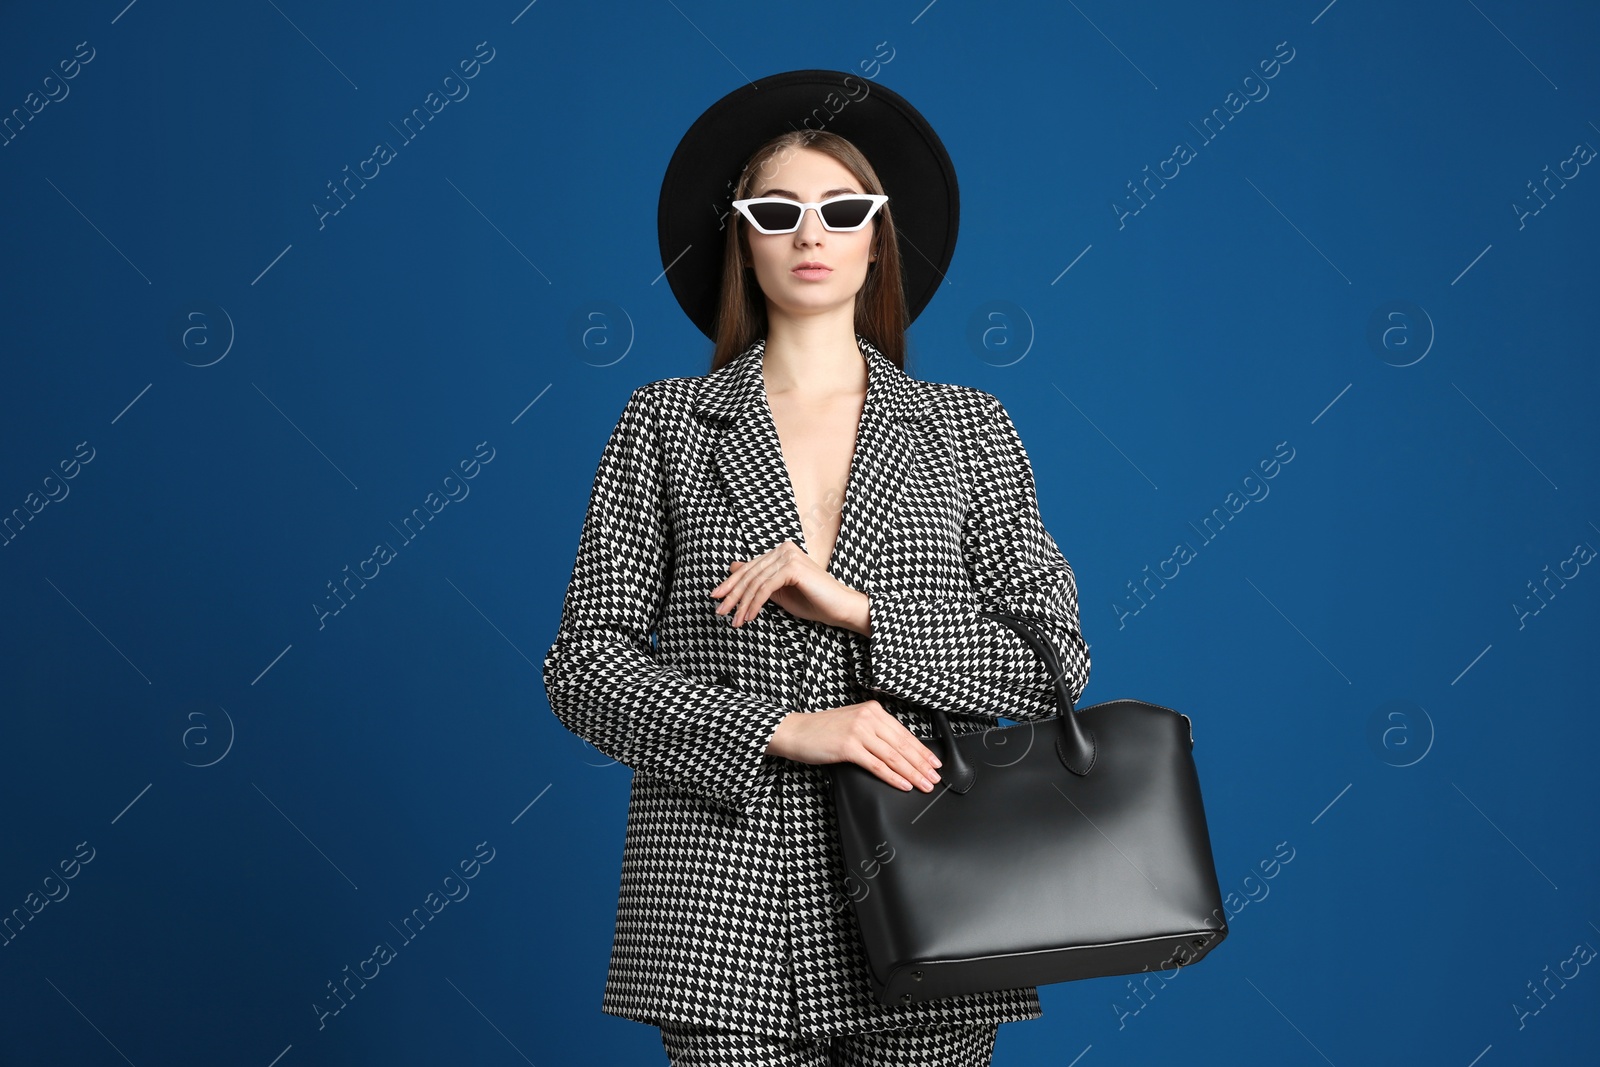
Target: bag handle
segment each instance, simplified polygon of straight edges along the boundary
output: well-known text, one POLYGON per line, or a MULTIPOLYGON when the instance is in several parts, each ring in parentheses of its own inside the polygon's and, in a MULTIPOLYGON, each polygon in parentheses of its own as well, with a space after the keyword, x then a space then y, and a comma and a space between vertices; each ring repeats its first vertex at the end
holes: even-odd
MULTIPOLYGON (((1056 756, 1068 770, 1081 777, 1087 775, 1096 758, 1095 740, 1092 731, 1086 730, 1075 713, 1074 702, 1057 649, 1037 621, 1029 617, 998 611, 980 611, 977 616, 998 622, 1017 632, 1044 662, 1053 680, 1057 708, 1058 733, 1055 744, 1056 756)), ((966 793, 976 781, 976 772, 960 753, 945 712, 938 708, 928 708, 943 749, 942 756, 945 772, 941 776, 956 793, 966 793)))

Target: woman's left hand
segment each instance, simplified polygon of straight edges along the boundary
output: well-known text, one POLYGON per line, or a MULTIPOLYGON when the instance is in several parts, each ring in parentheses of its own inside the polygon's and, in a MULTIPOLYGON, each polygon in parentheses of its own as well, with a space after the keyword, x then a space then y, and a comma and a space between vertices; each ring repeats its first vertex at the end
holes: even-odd
POLYGON ((734 611, 733 626, 739 626, 755 616, 769 600, 794 616, 853 629, 865 622, 866 595, 839 581, 805 551, 791 540, 786 540, 770 551, 748 561, 732 560, 730 576, 711 590, 710 595, 723 601, 716 609, 718 615, 734 611))

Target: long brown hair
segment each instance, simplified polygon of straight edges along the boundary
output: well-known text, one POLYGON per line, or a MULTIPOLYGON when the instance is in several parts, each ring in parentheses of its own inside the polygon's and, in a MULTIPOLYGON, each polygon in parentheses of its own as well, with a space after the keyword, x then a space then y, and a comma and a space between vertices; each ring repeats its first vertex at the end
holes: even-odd
MULTIPOLYGON (((905 362, 905 332, 908 316, 903 289, 901 261, 890 200, 874 217, 872 250, 875 254, 855 302, 855 331, 902 369, 905 362)), ((717 338, 710 369, 716 371, 767 333, 768 326, 765 296, 749 263, 748 237, 742 215, 730 209, 716 329, 717 338)), ((798 149, 810 148, 831 156, 851 172, 866 194, 885 193, 872 166, 854 144, 833 132, 805 129, 786 132, 761 145, 744 165, 733 199, 753 197, 757 180, 772 169, 771 161, 781 155, 784 162, 798 149)))

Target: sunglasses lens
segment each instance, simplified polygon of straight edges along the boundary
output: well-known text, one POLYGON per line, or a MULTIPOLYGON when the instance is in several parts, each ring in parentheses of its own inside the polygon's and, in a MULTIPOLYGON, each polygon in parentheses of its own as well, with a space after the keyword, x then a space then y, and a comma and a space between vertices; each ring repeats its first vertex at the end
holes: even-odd
POLYGON ((797 204, 768 202, 749 205, 748 210, 758 228, 768 231, 783 231, 795 229, 800 216, 800 209, 797 204))
POLYGON ((821 209, 824 220, 828 226, 839 229, 860 227, 872 212, 874 205, 872 200, 863 196, 855 197, 840 197, 825 204, 821 209))

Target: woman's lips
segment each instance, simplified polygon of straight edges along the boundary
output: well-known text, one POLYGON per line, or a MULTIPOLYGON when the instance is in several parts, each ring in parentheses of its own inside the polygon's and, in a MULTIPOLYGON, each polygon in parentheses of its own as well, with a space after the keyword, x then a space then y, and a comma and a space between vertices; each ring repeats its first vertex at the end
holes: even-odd
POLYGON ((805 280, 820 280, 828 277, 831 273, 830 268, 815 267, 810 268, 797 268, 792 271, 792 275, 805 280))

